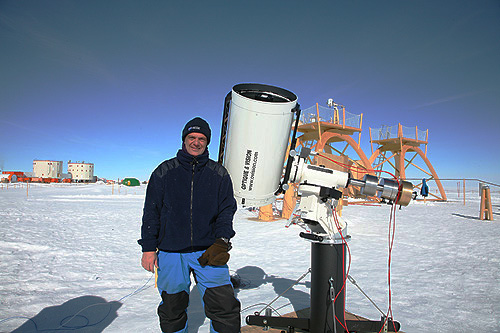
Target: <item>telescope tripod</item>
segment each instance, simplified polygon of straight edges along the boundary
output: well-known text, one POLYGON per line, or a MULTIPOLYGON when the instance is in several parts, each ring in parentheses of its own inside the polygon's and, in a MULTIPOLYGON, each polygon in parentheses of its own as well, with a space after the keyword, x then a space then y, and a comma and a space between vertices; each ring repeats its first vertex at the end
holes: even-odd
POLYGON ((276 328, 283 328, 291 333, 297 330, 315 333, 346 333, 345 327, 350 332, 383 332, 384 325, 389 331, 394 331, 394 326, 398 332, 401 324, 388 320, 386 324, 383 317, 381 321, 361 320, 345 320, 345 291, 344 280, 346 280, 346 268, 345 261, 346 243, 332 244, 313 241, 311 245, 311 281, 310 318, 299 318, 253 315, 247 316, 246 321, 248 325, 252 325, 276 328))

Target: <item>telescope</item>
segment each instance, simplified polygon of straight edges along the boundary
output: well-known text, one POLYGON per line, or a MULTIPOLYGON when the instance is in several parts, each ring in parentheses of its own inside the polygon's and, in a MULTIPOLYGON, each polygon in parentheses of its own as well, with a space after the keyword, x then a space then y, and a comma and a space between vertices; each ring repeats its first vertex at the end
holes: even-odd
MULTIPOLYGON (((297 195, 300 200, 294 211, 299 218, 307 227, 309 232, 299 235, 311 243, 311 318, 291 318, 255 315, 247 316, 246 321, 251 325, 306 330, 315 333, 323 333, 333 328, 332 332, 344 332, 344 326, 351 331, 378 331, 382 321, 350 321, 344 319, 345 307, 345 246, 350 237, 347 233, 347 223, 334 212, 336 204, 342 196, 342 189, 352 186, 358 187, 364 196, 378 196, 380 200, 394 205, 407 206, 414 197, 413 185, 408 181, 378 177, 367 173, 362 179, 354 179, 348 170, 341 171, 305 163, 308 158, 319 153, 307 148, 296 149, 296 137, 301 111, 295 94, 285 89, 268 85, 252 83, 242 83, 234 86, 225 99, 218 161, 225 166, 231 176, 235 198, 239 206, 260 207, 274 202, 277 196, 287 190, 292 182, 298 184, 297 195), (333 309, 331 305, 338 292, 333 309)), ((384 327, 399 329, 399 323, 391 322, 384 327)))

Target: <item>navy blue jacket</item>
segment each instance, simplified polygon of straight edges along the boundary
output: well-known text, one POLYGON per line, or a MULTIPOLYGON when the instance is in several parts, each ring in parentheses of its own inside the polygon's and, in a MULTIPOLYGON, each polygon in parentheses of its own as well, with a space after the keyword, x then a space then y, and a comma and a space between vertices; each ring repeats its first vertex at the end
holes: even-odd
POLYGON ((165 161, 154 170, 150 178, 147 189, 143 213, 140 244, 143 252, 160 250, 168 252, 191 252, 205 249, 212 245, 217 238, 223 237, 229 239, 235 235, 232 224, 234 214, 237 208, 233 193, 231 180, 225 168, 208 157, 208 150, 198 156, 194 157, 183 150, 179 150, 176 157, 165 161))

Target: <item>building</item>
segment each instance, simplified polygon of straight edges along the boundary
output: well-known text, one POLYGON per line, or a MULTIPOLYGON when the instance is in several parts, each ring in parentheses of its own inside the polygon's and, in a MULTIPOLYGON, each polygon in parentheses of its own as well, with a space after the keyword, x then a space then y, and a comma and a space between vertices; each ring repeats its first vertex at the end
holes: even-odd
POLYGON ((68 172, 71 176, 73 182, 95 182, 94 171, 94 163, 77 162, 68 161, 68 172))
POLYGON ((13 174, 2 173, 1 175, 0 173, 0 183, 8 183, 17 182, 17 175, 13 174))
POLYGON ((63 161, 39 160, 33 160, 33 169, 34 177, 44 179, 51 179, 58 180, 62 177, 63 161))
POLYGON ((24 173, 19 171, 2 171, 0 175, 0 182, 15 182, 19 181, 24 178, 24 173))

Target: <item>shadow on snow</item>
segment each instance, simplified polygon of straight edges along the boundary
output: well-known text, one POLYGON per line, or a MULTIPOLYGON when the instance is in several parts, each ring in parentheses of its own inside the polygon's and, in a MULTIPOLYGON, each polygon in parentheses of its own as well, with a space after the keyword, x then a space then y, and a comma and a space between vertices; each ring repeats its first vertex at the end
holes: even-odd
POLYGON ((60 305, 48 307, 43 309, 35 316, 31 318, 12 332, 68 332, 72 331, 85 332, 101 332, 117 318, 117 310, 121 307, 122 303, 114 301, 108 303, 103 297, 93 296, 82 296, 70 300, 60 305))
MULTIPOLYGON (((310 289, 310 282, 300 282, 296 284, 295 280, 288 279, 266 274, 260 267, 252 266, 245 266, 245 267, 238 269, 232 279, 235 286, 235 290, 238 294, 241 290, 257 288, 268 283, 272 285, 277 296, 278 295, 282 295, 282 297, 287 299, 295 311, 301 310, 310 306, 310 297, 309 293, 295 289, 295 286, 302 285, 310 289)), ((259 303, 254 306, 259 310, 263 309, 265 305, 271 302, 276 297, 273 295, 267 295, 263 294, 259 303)), ((279 313, 275 313, 272 315, 284 315, 279 313)), ((276 306, 274 303, 272 306, 276 306)))

